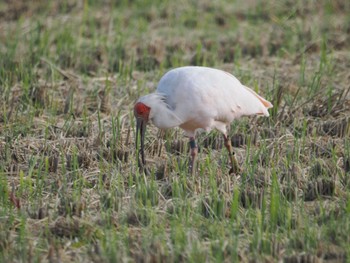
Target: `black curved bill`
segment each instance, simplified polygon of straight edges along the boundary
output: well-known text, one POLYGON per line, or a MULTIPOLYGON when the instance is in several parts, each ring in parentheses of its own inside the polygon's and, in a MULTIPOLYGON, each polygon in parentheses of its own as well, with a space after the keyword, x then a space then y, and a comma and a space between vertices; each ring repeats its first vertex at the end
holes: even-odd
POLYGON ((144 146, 144 140, 146 129, 146 123, 143 119, 139 118, 137 118, 136 121, 137 121, 136 126, 136 135, 135 144, 138 161, 138 165, 139 167, 143 167, 145 165, 144 146), (140 135, 141 146, 139 151, 138 149, 138 139, 140 135), (141 163, 140 160, 139 155, 141 152, 141 163))

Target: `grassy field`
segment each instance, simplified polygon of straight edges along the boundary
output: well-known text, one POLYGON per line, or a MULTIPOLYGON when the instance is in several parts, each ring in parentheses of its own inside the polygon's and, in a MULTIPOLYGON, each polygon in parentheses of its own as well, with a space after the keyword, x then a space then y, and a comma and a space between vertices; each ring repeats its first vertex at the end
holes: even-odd
POLYGON ((170 1, 151 0, 97 1, 13 1, 0 1, 0 262, 296 262, 350 262, 350 2, 345 0, 291 1, 236 0, 170 1), (161 134, 155 127, 149 129, 146 142, 146 155, 151 175, 139 174, 135 155, 133 105, 137 98, 154 90, 161 76, 169 69, 185 65, 203 65, 224 69, 274 103, 270 118, 244 118, 232 124, 230 135, 243 171, 239 176, 229 175, 229 159, 220 134, 216 132, 199 135, 199 172, 193 177, 187 171, 189 152, 188 140, 176 129, 161 134))

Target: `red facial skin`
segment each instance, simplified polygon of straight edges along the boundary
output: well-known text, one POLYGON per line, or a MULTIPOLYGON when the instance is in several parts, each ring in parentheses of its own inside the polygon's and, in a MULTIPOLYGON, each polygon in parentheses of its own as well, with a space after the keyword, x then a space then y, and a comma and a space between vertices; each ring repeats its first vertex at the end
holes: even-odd
POLYGON ((140 102, 139 102, 135 104, 134 109, 134 113, 135 117, 145 119, 143 120, 148 121, 150 111, 150 107, 146 106, 144 103, 140 102))

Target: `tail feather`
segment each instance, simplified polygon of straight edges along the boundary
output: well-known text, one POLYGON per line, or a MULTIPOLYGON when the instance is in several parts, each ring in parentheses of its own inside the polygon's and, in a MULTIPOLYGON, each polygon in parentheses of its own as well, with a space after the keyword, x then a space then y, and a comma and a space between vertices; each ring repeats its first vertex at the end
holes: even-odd
POLYGON ((243 85, 246 89, 259 99, 259 100, 265 108, 263 108, 261 113, 258 113, 258 115, 263 115, 267 117, 269 116, 269 113, 267 109, 271 108, 273 107, 272 103, 268 101, 259 95, 254 91, 250 88, 243 85))

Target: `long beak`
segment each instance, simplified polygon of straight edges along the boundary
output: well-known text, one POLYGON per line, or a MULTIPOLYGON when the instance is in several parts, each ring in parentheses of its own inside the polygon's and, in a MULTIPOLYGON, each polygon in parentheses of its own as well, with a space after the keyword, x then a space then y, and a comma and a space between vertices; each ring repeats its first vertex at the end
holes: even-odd
POLYGON ((147 125, 146 121, 140 118, 137 118, 136 132, 136 138, 135 143, 138 161, 138 165, 139 167, 143 167, 146 163, 145 164, 144 147, 144 140, 146 129, 146 125, 147 125), (139 152, 138 149, 138 141, 139 135, 140 133, 141 142, 141 146, 139 152), (139 155, 141 152, 141 158, 142 162, 140 162, 139 155))

